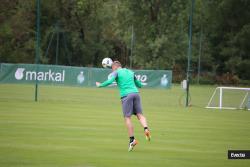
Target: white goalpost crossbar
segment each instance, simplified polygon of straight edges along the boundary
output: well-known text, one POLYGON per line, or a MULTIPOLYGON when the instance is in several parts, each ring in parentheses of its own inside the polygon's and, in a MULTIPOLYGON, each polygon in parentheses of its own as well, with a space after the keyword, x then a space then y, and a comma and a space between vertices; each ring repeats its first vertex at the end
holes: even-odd
MULTIPOLYGON (((234 87, 217 87, 213 93, 206 107, 206 108, 219 109, 243 109, 243 105, 246 100, 248 100, 247 97, 249 96, 250 92, 250 88, 234 87), (224 107, 223 104, 223 89, 226 90, 241 90, 246 91, 246 93, 239 107, 224 107), (218 90, 219 90, 219 105, 217 106, 210 106, 211 103, 215 95, 218 90)), ((249 107, 248 110, 250 110, 249 107)))

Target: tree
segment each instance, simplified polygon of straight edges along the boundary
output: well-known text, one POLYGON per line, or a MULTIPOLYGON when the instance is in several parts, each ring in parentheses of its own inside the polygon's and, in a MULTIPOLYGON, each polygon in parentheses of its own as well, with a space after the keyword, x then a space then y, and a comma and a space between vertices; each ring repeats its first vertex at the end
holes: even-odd
MULTIPOLYGON (((110 57, 115 60, 120 60, 125 66, 129 65, 131 49, 131 26, 134 30, 133 68, 154 69, 173 69, 184 75, 186 69, 187 63, 188 32, 189 14, 191 1, 175 0, 58 0, 43 0, 41 4, 41 53, 40 62, 46 64, 55 64, 56 46, 56 37, 52 38, 53 33, 58 32, 59 44, 59 64, 65 65, 82 66, 90 66, 101 67, 101 60, 105 57, 110 57), (47 55, 46 51, 51 40, 51 45, 47 55)), ((202 70, 210 72, 217 76, 229 72, 243 79, 250 79, 250 73, 249 68, 250 62, 249 58, 250 48, 248 40, 250 37, 250 2, 245 0, 212 0, 206 1, 200 0, 196 0, 193 22, 193 41, 192 70, 195 74, 197 70, 201 28, 203 33, 202 42, 202 70)), ((2 0, 0 6, 0 62, 21 63, 34 63, 35 55, 34 49, 36 28, 35 23, 36 13, 34 0, 2 0)))

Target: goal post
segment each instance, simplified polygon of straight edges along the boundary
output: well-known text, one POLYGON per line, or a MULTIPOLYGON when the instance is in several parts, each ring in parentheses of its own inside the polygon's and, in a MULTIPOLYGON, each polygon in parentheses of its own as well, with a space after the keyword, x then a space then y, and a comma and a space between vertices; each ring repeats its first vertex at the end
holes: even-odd
POLYGON ((206 107, 206 108, 223 109, 246 109, 250 110, 250 88, 232 87, 217 87, 214 91, 206 107))

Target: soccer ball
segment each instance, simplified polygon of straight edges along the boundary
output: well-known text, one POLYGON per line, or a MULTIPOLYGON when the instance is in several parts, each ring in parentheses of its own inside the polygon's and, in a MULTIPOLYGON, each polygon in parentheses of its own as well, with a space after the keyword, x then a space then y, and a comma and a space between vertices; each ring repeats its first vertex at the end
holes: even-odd
POLYGON ((111 68, 113 62, 111 58, 104 58, 102 61, 102 66, 105 68, 111 68))

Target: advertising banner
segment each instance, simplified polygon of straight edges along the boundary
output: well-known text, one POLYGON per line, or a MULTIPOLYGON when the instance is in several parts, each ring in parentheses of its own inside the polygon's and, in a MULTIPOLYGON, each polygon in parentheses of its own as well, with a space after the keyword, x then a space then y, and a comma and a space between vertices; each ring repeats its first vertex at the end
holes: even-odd
MULTIPOLYGON (((111 69, 98 68, 78 67, 67 66, 49 65, 22 64, 12 64, 2 63, 0 66, 0 83, 30 84, 35 83, 36 79, 39 84, 64 85, 69 86, 87 86, 91 87, 95 86, 95 82, 102 82, 108 79, 110 73, 112 72, 111 69)), ((168 70, 133 70, 137 79, 141 81, 144 87, 157 88, 170 88, 172 81, 172 71, 168 70)), ((110 86, 116 86, 116 83, 114 83, 110 86)))

